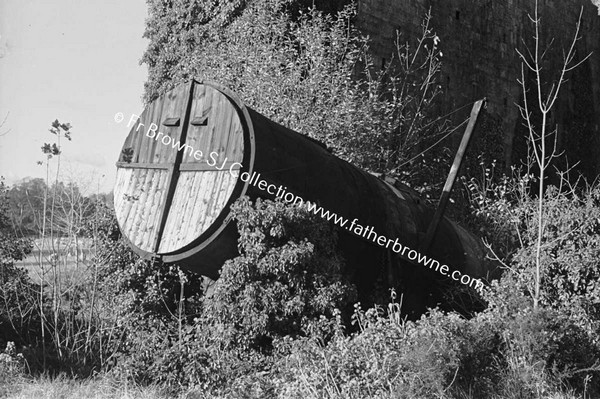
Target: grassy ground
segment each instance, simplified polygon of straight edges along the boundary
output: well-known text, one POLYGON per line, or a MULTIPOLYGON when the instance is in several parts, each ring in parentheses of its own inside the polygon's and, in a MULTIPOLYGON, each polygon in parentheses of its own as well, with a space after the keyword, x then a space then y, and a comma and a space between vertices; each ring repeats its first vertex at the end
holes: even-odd
MULTIPOLYGON (((5 380, 0 389, 0 397, 11 399, 48 399, 52 398, 71 399, 91 398, 98 399, 120 398, 127 399, 164 399, 172 397, 156 386, 142 387, 115 381, 107 377, 83 380, 72 379, 62 376, 54 378, 46 377, 38 377, 34 379, 13 379, 9 382, 5 380)), ((183 396, 191 399, 195 396, 183 396)))
MULTIPOLYGON (((148 386, 144 387, 117 381, 108 377, 97 377, 93 379, 81 380, 60 376, 55 378, 45 377, 37 377, 33 379, 13 379, 9 382, 2 382, 0 377, 0 398, 16 399, 146 399, 215 399, 219 396, 212 396, 199 390, 193 390, 177 395, 171 394, 164 389, 157 386, 148 386)), ((583 397, 573 394, 556 392, 544 394, 540 393, 536 396, 524 395, 517 390, 510 398, 568 399, 588 399, 593 397, 585 395, 583 397)), ((340 398, 339 394, 314 387, 313 394, 306 396, 306 399, 329 398, 340 398)), ((472 394, 466 392, 454 394, 454 398, 477 399, 472 394)), ((407 397, 397 392, 394 394, 382 393, 380 397, 385 398, 407 397)), ((496 399, 500 399, 505 396, 492 396, 496 399)), ((357 396, 351 396, 357 398, 362 396, 357 392, 357 396)), ((373 398, 365 393, 365 397, 373 398)))

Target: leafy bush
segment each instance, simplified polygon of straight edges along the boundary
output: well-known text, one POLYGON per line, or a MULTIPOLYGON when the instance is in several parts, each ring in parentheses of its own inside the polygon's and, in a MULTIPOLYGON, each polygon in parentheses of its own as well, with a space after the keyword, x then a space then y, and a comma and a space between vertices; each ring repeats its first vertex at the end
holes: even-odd
MULTIPOLYGON (((591 188, 585 192, 578 192, 574 189, 565 192, 551 185, 545 193, 545 211, 544 215, 545 231, 543 239, 542 259, 544 267, 541 303, 553 309, 559 309, 579 319, 582 325, 590 331, 600 332, 600 320, 600 243, 600 187, 591 188)), ((534 240, 537 223, 528 223, 522 234, 524 245, 512 256, 512 261, 521 270, 520 289, 530 289, 532 279, 527 271, 531 269, 534 261, 534 240)))
MULTIPOLYGON (((560 187, 549 186, 544 195, 545 202, 543 219, 545 232, 542 238, 541 258, 543 262, 541 289, 541 303, 549 308, 558 310, 579 320, 579 325, 591 333, 600 328, 600 287, 597 283, 599 278, 600 240, 600 186, 571 186, 566 176, 561 176, 560 187)), ((481 227, 481 231, 490 241, 499 261, 504 263, 506 271, 501 281, 493 285, 494 289, 488 298, 492 307, 504 308, 504 314, 513 314, 533 296, 536 242, 537 236, 537 220, 533 217, 537 211, 536 199, 532 197, 530 187, 536 181, 528 174, 511 178, 504 176, 498 181, 494 181, 488 167, 484 178, 480 183, 473 179, 468 183, 475 215, 481 227)))
POLYGON ((536 310, 526 308, 507 320, 504 335, 507 347, 505 356, 509 365, 508 370, 520 381, 524 392, 529 390, 531 397, 535 397, 540 386, 545 389, 554 388, 563 384, 583 388, 586 374, 582 372, 589 368, 590 377, 594 373, 593 366, 600 352, 598 347, 593 343, 593 339, 572 320, 567 316, 552 310, 536 310))
POLYGON ((504 266, 505 271, 500 280, 493 282, 485 295, 488 303, 486 317, 498 324, 506 347, 504 357, 508 368, 503 380, 513 382, 500 388, 509 396, 521 392, 528 392, 528 397, 537 397, 561 386, 569 386, 580 390, 587 389, 598 390, 597 381, 600 364, 594 363, 599 356, 599 293, 597 285, 600 254, 600 192, 598 186, 571 185, 566 174, 559 174, 559 186, 548 186, 544 195, 544 232, 541 249, 542 268, 540 308, 534 310, 535 261, 537 246, 538 220, 535 216, 537 211, 537 199, 531 195, 531 185, 536 181, 528 174, 493 179, 493 167, 485 169, 484 179, 478 182, 472 178, 468 186, 472 194, 474 213, 491 242, 497 258, 504 266))
POLYGON ((2 178, 0 178, 0 305, 0 323, 1 327, 0 345, 5 345, 9 341, 15 341, 19 344, 26 342, 30 332, 37 327, 38 320, 33 309, 35 303, 32 298, 37 290, 26 271, 19 267, 15 266, 15 262, 23 259, 31 252, 32 246, 31 240, 18 237, 13 230, 9 220, 8 203, 8 190, 2 178))
POLYGON ((199 362, 188 359, 188 355, 195 359, 202 356, 201 352, 191 351, 188 344, 191 324, 199 312, 203 277, 183 270, 177 266, 143 260, 131 250, 121 234, 113 210, 100 204, 95 220, 90 220, 87 231, 90 235, 95 234, 98 241, 98 249, 95 261, 101 266, 98 273, 97 316, 97 328, 105 331, 99 337, 103 359, 101 366, 105 370, 118 366, 114 371, 119 375, 144 383, 155 382, 174 384, 195 377, 186 373, 186 363, 195 364, 199 362))
POLYGON ((439 73, 441 64, 440 39, 431 28, 429 15, 424 15, 423 31, 416 37, 398 37, 397 45, 384 68, 368 54, 369 40, 358 32, 354 25, 357 5, 351 4, 330 13, 322 11, 330 2, 313 2, 302 0, 262 0, 225 2, 187 1, 177 0, 167 4, 159 0, 151 0, 145 35, 150 41, 142 60, 149 68, 145 97, 147 102, 179 83, 192 78, 215 81, 233 90, 249 106, 274 121, 325 143, 340 157, 368 170, 408 181, 430 193, 433 185, 441 183, 447 167, 443 162, 449 156, 440 146, 414 161, 416 155, 439 139, 450 129, 446 120, 437 118, 436 100, 440 94, 439 73))
POLYGON ((469 320, 453 313, 447 314, 434 310, 415 322, 402 320, 396 305, 392 303, 386 313, 380 309, 361 310, 358 305, 353 319, 361 326, 358 331, 350 335, 344 334, 341 320, 328 320, 332 338, 325 342, 314 336, 292 339, 288 337, 277 342, 279 355, 267 373, 257 372, 232 379, 223 390, 231 397, 263 397, 296 398, 499 398, 577 397, 576 392, 594 395, 599 391, 593 380, 594 360, 598 355, 598 348, 592 344, 590 338, 569 319, 554 312, 526 310, 510 319, 501 320, 489 311, 469 320))
POLYGON ((311 389, 320 392, 331 392, 333 397, 371 398, 382 397, 397 397, 401 398, 430 397, 443 394, 450 385, 457 370, 458 362, 458 347, 447 330, 437 326, 440 314, 414 322, 402 322, 384 316, 375 309, 371 309, 364 312, 357 308, 356 318, 361 324, 360 332, 351 337, 338 336, 325 347, 321 347, 300 342, 288 361, 290 366, 288 377, 292 379, 285 388, 281 397, 300 397, 311 396, 311 389), (304 379, 298 379, 299 375, 305 375, 304 379))
POLYGON ((26 362, 22 354, 23 353, 17 353, 16 348, 14 342, 8 342, 4 351, 0 355, 0 375, 2 375, 3 379, 8 377, 9 378, 12 376, 24 374, 26 371, 26 362))
POLYGON ((309 321, 318 319, 320 315, 331 316, 335 310, 350 305, 356 297, 356 289, 343 279, 343 262, 336 250, 336 237, 331 226, 316 216, 312 215, 303 208, 287 206, 282 202, 265 201, 258 199, 253 207, 245 197, 232 205, 232 213, 238 224, 240 256, 225 263, 215 285, 214 292, 205 302, 207 306, 205 311, 218 321, 230 327, 229 339, 239 345, 264 348, 275 337, 300 335, 307 327, 309 321))
MULTIPOLYGON (((240 256, 228 262, 209 295, 202 293, 200 281, 174 267, 139 260, 122 241, 110 209, 97 213, 103 222, 96 224, 96 234, 104 240, 98 253, 112 260, 100 273, 94 331, 92 347, 117 379, 169 387, 171 397, 185 391, 191 396, 230 398, 246 397, 317 398, 405 398, 420 397, 455 398, 536 398, 586 393, 593 396, 600 391, 596 381, 600 351, 589 322, 591 314, 569 311, 556 304, 534 312, 530 297, 518 264, 487 290, 488 309, 470 319, 434 310, 415 322, 404 320, 394 294, 388 307, 363 310, 356 304, 350 330, 340 312, 355 300, 354 288, 343 279, 343 261, 335 249, 335 235, 332 227, 302 209, 260 199, 252 205, 246 197, 236 203, 232 210, 238 224, 240 256)), ((584 207, 596 207, 596 203, 557 201, 556 207, 584 207)), ((585 218, 576 212, 572 224, 585 218)), ((586 246, 595 241, 581 239, 586 246)), ((508 202, 509 210, 517 204, 508 202)), ((563 297, 571 301, 576 295, 563 297)))
POLYGON ((335 248, 335 236, 330 226, 302 208, 285 206, 282 202, 258 201, 253 205, 244 197, 233 204, 232 213, 238 224, 240 256, 226 263, 212 293, 187 306, 176 316, 178 295, 170 295, 168 287, 174 287, 171 275, 160 266, 125 264, 111 281, 120 293, 125 324, 124 329, 125 338, 118 357, 115 372, 141 382, 156 382, 174 385, 216 387, 222 386, 230 379, 237 378, 268 365, 274 339, 304 335, 316 324, 321 316, 331 316, 337 308, 347 306, 355 297, 355 289, 341 278, 343 263, 335 248), (173 306, 171 317, 163 311, 170 302, 173 306), (160 269, 165 274, 158 276, 160 269))

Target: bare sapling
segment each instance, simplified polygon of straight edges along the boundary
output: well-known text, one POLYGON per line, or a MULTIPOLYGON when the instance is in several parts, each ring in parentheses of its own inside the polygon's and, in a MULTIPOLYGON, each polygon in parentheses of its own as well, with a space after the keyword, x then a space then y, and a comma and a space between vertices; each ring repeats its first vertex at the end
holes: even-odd
POLYGON ((576 43, 581 39, 580 32, 583 6, 580 11, 574 34, 567 52, 563 54, 563 60, 557 77, 551 78, 545 75, 542 77, 543 64, 552 40, 547 48, 542 50, 540 32, 541 22, 537 0, 535 4, 534 16, 528 15, 534 26, 534 46, 533 51, 524 42, 525 52, 516 50, 521 60, 521 76, 519 80, 523 95, 523 105, 518 107, 528 130, 528 143, 533 153, 535 163, 538 168, 537 178, 539 183, 537 205, 537 228, 533 298, 533 305, 535 309, 539 308, 542 273, 541 255, 544 226, 543 214, 544 208, 544 196, 546 171, 554 159, 560 155, 557 149, 557 125, 552 126, 550 114, 555 105, 560 91, 566 81, 566 74, 581 65, 590 56, 584 57, 581 61, 576 61, 576 43), (533 74, 533 83, 527 83, 526 78, 526 70, 533 74), (547 139, 554 135, 552 145, 547 147, 547 139), (534 112, 541 117, 541 121, 534 121, 534 112), (546 78, 551 83, 546 83, 546 78), (528 87, 533 84, 533 88, 528 87))

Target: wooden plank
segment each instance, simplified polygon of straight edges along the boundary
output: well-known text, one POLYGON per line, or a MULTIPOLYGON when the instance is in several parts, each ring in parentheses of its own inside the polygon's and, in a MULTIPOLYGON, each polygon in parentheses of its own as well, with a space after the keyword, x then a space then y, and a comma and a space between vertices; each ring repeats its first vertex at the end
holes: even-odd
POLYGON ((225 207, 231 196, 237 180, 232 177, 229 173, 221 172, 219 180, 214 186, 214 191, 211 196, 214 200, 213 205, 209 209, 209 213, 205 219, 203 225, 203 230, 208 229, 215 219, 218 217, 225 207))
POLYGON ((189 222, 186 227, 184 237, 186 237, 186 242, 180 242, 181 245, 187 244, 197 237, 196 228, 198 224, 198 220, 204 215, 204 206, 205 202, 201 191, 204 186, 203 182, 210 177, 211 174, 204 172, 206 173, 196 173, 196 177, 195 177, 192 191, 194 198, 191 208, 189 222))
POLYGON ((158 226, 159 208, 161 206, 163 197, 165 192, 164 188, 168 175, 168 171, 158 170, 154 170, 153 173, 157 177, 153 179, 153 183, 150 189, 152 194, 146 203, 148 211, 148 216, 145 223, 143 241, 148 252, 152 252, 152 245, 154 242, 154 238, 157 233, 158 226))
POLYGON ((144 192, 140 198, 139 209, 136 216, 137 227, 136 230, 136 238, 139 242, 138 246, 142 249, 147 251, 151 249, 148 244, 152 238, 152 230, 149 226, 149 222, 153 219, 154 210, 152 204, 154 198, 156 193, 154 190, 160 180, 160 171, 156 170, 140 170, 140 173, 148 177, 145 182, 140 188, 144 192))
POLYGON ((185 203, 185 207, 180 208, 172 207, 169 213, 169 219, 165 227, 164 236, 160 246, 160 252, 162 253, 175 250, 193 241, 197 236, 193 234, 195 229, 190 230, 190 226, 197 224, 196 219, 197 214, 203 215, 205 210, 203 198, 206 192, 202 192, 203 182, 209 180, 214 173, 202 172, 188 172, 181 175, 186 179, 179 181, 183 184, 178 187, 175 196, 174 202, 182 203, 185 196, 192 200, 185 203), (186 225, 185 229, 178 230, 177 226, 186 225), (187 191, 183 185, 184 181, 187 187, 187 191))
POLYGON ((170 168, 173 164, 163 163, 135 163, 117 162, 116 166, 120 168, 125 168, 148 169, 166 169, 170 168))
MULTIPOLYGON (((188 132, 186 142, 196 150, 202 150, 203 156, 200 160, 195 159, 192 155, 189 155, 183 159, 183 164, 192 163, 205 162, 204 160, 207 156, 206 150, 202 145, 200 139, 205 130, 205 126, 196 126, 192 125, 188 127, 188 132)), ((194 90, 194 98, 190 118, 201 117, 207 117, 208 113, 205 109, 207 99, 206 98, 206 85, 195 85, 194 90)))
POLYGON ((134 161, 137 163, 146 163, 148 160, 148 153, 151 151, 152 143, 145 135, 153 118, 153 112, 157 105, 159 103, 163 100, 160 97, 152 106, 145 110, 142 114, 139 121, 144 125, 142 126, 140 125, 136 133, 140 139, 141 143, 139 147, 139 154, 134 161))
POLYGON ((140 150, 142 145, 143 137, 143 132, 141 135, 140 133, 144 128, 139 126, 139 122, 142 122, 141 118, 137 122, 134 127, 139 129, 136 132, 134 128, 134 131, 132 143, 133 152, 133 156, 131 160, 133 162, 140 162, 140 150))
POLYGON ((159 252, 170 251, 177 239, 182 235, 181 226, 184 222, 185 218, 185 208, 191 196, 190 189, 191 189, 190 184, 193 180, 194 172, 185 172, 180 174, 171 205, 168 214, 163 233, 163 236, 159 248, 159 252))
POLYGON ((176 234, 174 238, 173 244, 179 248, 192 242, 196 237, 189 235, 189 227, 193 222, 190 220, 194 210, 194 206, 198 195, 197 188, 199 183, 206 172, 187 172, 189 175, 189 181, 186 194, 186 202, 180 213, 179 217, 181 221, 179 228, 180 234, 176 234))
POLYGON ((206 87, 206 99, 205 108, 209 119, 207 125, 202 127, 196 127, 201 134, 200 138, 200 145, 204 154, 205 159, 208 160, 210 152, 214 150, 213 143, 215 132, 214 125, 215 121, 218 117, 218 93, 211 87, 206 87))
POLYGON ((181 235, 178 240, 178 244, 182 246, 188 244, 198 237, 195 233, 195 228, 190 229, 198 224, 197 219, 203 218, 206 212, 206 198, 207 192, 202 189, 214 179, 214 173, 202 172, 197 172, 195 177, 191 189, 190 195, 196 199, 190 204, 194 207, 188 210, 191 216, 188 219, 188 223, 185 234, 181 235))
POLYGON ((191 202, 189 212, 189 222, 185 229, 184 237, 186 237, 186 242, 180 244, 187 244, 197 237, 195 234, 195 227, 198 223, 198 219, 202 216, 199 215, 203 214, 203 199, 201 194, 202 186, 203 188, 202 182, 210 175, 206 172, 202 173, 195 173, 195 180, 194 178, 192 193, 193 193, 194 201, 191 202))
POLYGON ((230 175, 226 172, 218 172, 215 180, 211 187, 212 191, 207 206, 206 214, 201 224, 202 226, 202 231, 207 230, 223 209, 223 204, 221 196, 223 194, 224 188, 223 186, 226 186, 227 176, 230 175))
POLYGON ((163 248, 169 248, 173 247, 173 244, 181 234, 180 225, 183 221, 184 217, 182 217, 186 201, 189 200, 189 182, 190 172, 179 174, 178 182, 171 206, 170 207, 162 238, 160 243, 159 252, 163 252, 163 248))
POLYGON ((141 213, 145 207, 143 204, 145 192, 141 189, 148 184, 152 176, 150 173, 141 173, 144 171, 136 170, 134 168, 132 182, 129 192, 127 194, 136 198, 131 199, 131 206, 123 225, 124 231, 128 232, 128 236, 131 241, 139 247, 140 241, 138 235, 138 231, 141 220, 141 213))
POLYGON ((159 249, 159 253, 169 252, 178 249, 194 240, 196 237, 188 235, 189 226, 195 222, 190 216, 196 209, 194 207, 199 196, 197 191, 198 183, 202 178, 205 173, 191 172, 182 172, 178 180, 178 184, 170 210, 163 234, 159 249))
POLYGON ((224 173, 219 173, 219 176, 218 176, 214 186, 214 192, 211 198, 212 202, 212 206, 207 210, 209 212, 205 218, 204 229, 208 229, 212 223, 218 216, 223 209, 224 204, 223 197, 227 191, 227 186, 228 174, 224 173))
POLYGON ((150 205, 152 197, 152 188, 157 184, 157 180, 160 180, 160 171, 152 170, 144 171, 146 170, 138 170, 140 176, 144 176, 144 183, 139 185, 140 194, 134 223, 135 227, 135 232, 140 248, 146 250, 150 249, 147 241, 144 241, 144 238, 149 239, 149 234, 146 234, 146 230, 149 220, 151 220, 152 210, 150 205))
MULTIPOLYGON (((147 163, 154 163, 154 155, 156 151, 157 146, 161 144, 152 138, 147 138, 149 139, 145 158, 143 160, 147 163)), ((150 108, 150 112, 147 118, 146 118, 148 126, 145 129, 146 133, 150 127, 149 125, 153 122, 155 122, 159 116, 160 112, 160 108, 158 107, 162 105, 156 103, 150 108)))
POLYGON ((222 173, 212 173, 208 175, 210 178, 203 190, 205 194, 204 199, 203 215, 199 221, 197 231, 196 229, 196 234, 199 235, 209 227, 212 222, 211 215, 215 200, 215 195, 217 191, 216 187, 219 183, 219 178, 222 173))
POLYGON ((182 105, 178 101, 181 97, 185 98, 186 97, 183 93, 175 92, 173 98, 170 92, 169 95, 170 101, 166 102, 162 110, 160 118, 156 122, 159 127, 158 131, 164 133, 157 141, 157 144, 160 145, 161 150, 164 155, 163 162, 174 163, 177 156, 176 152, 176 148, 173 148, 172 143, 180 140, 182 129, 183 131, 183 126, 173 127, 169 127, 161 126, 160 122, 166 118, 174 116, 180 113, 185 112, 185 108, 182 109, 182 105), (170 138, 170 144, 164 144, 163 138, 167 134, 170 138))
POLYGON ((161 179, 161 171, 157 170, 150 170, 141 172, 149 177, 148 181, 142 188, 144 191, 144 195, 140 199, 140 211, 137 217, 139 220, 137 235, 140 243, 139 247, 147 251, 151 250, 151 245, 153 237, 154 216, 156 215, 156 203, 154 202, 157 192, 156 188, 160 185, 161 179))
POLYGON ((123 195, 128 184, 131 178, 132 170, 126 170, 118 169, 117 172, 116 182, 114 190, 114 197, 115 215, 118 221, 120 222, 125 207, 123 195))
POLYGON ((425 236, 420 246, 420 251, 425 254, 429 251, 432 241, 435 237, 440 223, 443 217, 444 212, 450 197, 451 192, 470 141, 473 132, 477 122, 479 113, 485 101, 485 98, 478 101, 473 105, 469 121, 458 149, 455 158, 448 176, 436 211, 429 225, 425 236))
MULTIPOLYGON (((220 162, 217 162, 213 167, 206 162, 193 164, 194 163, 182 163, 177 170, 184 171, 211 171, 228 170, 235 164, 232 170, 236 170, 240 169, 239 163, 227 161, 224 165, 220 162)), ((125 169, 163 169, 167 170, 173 166, 173 164, 163 163, 158 164, 152 163, 130 163, 120 162, 115 166, 125 169)))
POLYGON ((216 209, 218 202, 218 195, 223 179, 224 172, 218 172, 211 175, 214 176, 210 184, 210 195, 208 196, 206 205, 205 212, 201 220, 199 221, 198 226, 201 226, 201 231, 198 232, 198 234, 208 229, 213 222, 216 217, 215 213, 221 211, 221 209, 216 209))
POLYGON ((126 200, 124 195, 129 195, 130 190, 134 183, 134 170, 118 169, 118 179, 120 175, 123 182, 122 188, 120 192, 115 192, 115 197, 116 217, 124 230, 125 223, 130 211, 133 204, 131 200, 126 200), (117 205, 117 199, 121 202, 117 205))
POLYGON ((143 112, 135 126, 137 130, 134 129, 134 133, 137 137, 137 142, 134 159, 131 161, 138 163, 143 163, 148 162, 149 151, 151 153, 152 139, 146 136, 146 134, 156 114, 157 110, 163 105, 164 97, 161 96, 154 102, 143 112))
POLYGON ((164 99, 162 103, 162 107, 154 114, 152 122, 157 125, 156 137, 148 139, 153 140, 154 152, 154 156, 147 161, 157 163, 172 163, 175 161, 177 149, 172 146, 173 141, 169 144, 164 144, 163 137, 168 136, 176 142, 180 138, 183 126, 174 126, 170 127, 162 125, 162 121, 167 118, 174 117, 179 117, 183 119, 186 111, 187 99, 189 85, 181 85, 169 92, 164 94, 164 99))
POLYGON ((233 166, 232 170, 239 170, 240 168, 239 163, 231 162, 226 162, 224 167, 222 163, 218 163, 212 166, 205 162, 201 163, 191 164, 191 163, 179 165, 179 171, 220 171, 220 169, 227 171, 233 166))
POLYGON ((178 249, 178 242, 186 237, 183 230, 186 223, 190 223, 189 219, 186 214, 186 209, 189 205, 194 200, 192 192, 194 179, 196 176, 196 172, 185 172, 180 175, 177 186, 172 205, 170 209, 160 245, 159 252, 163 253, 178 249))
MULTIPOLYGON (((237 178, 235 178, 229 173, 223 173, 223 180, 221 185, 220 183, 220 192, 217 198, 217 208, 224 209, 226 205, 230 198, 234 188, 237 182, 237 178)), ((216 214, 215 218, 220 215, 216 214)))
POLYGON ((232 133, 233 119, 237 117, 237 113, 227 98, 223 95, 221 95, 222 106, 224 110, 223 116, 222 125, 219 125, 218 132, 220 129, 219 136, 220 136, 218 154, 219 152, 219 165, 227 159, 228 152, 228 147, 232 139, 232 133))
POLYGON ((133 152, 133 147, 132 142, 134 138, 134 134, 133 132, 136 125, 134 123, 134 125, 130 130, 127 136, 123 145, 120 154, 119 152, 118 162, 124 161, 124 155, 123 151, 126 149, 131 149, 133 152))
POLYGON ((231 126, 231 119, 229 116, 231 107, 226 106, 230 102, 226 100, 225 96, 219 93, 217 110, 218 110, 216 119, 210 122, 209 123, 212 128, 211 132, 213 135, 211 147, 211 151, 216 151, 218 154, 219 164, 223 163, 225 157, 224 153, 227 146, 227 139, 229 135, 229 129, 231 126))
POLYGON ((240 120, 238 116, 232 120, 232 126, 230 132, 230 140, 228 143, 226 155, 229 161, 236 161, 241 162, 243 159, 243 132, 240 120))
MULTIPOLYGON (((153 252, 157 253, 159 248, 166 221, 167 221, 169 211, 177 183, 177 179, 179 173, 176 168, 181 162, 183 152, 177 151, 175 153, 174 164, 173 168, 168 171, 169 175, 165 186, 167 189, 162 205, 160 208, 160 215, 155 238, 153 245, 153 252)), ((179 130, 179 136, 175 139, 184 142, 186 137, 187 128, 189 124, 191 106, 194 86, 193 80, 189 85, 183 85, 187 88, 186 104, 184 114, 184 122, 179 130)))
MULTIPOLYGON (((163 156, 162 155, 165 150, 166 150, 160 141, 152 139, 152 145, 150 155, 147 162, 156 163, 167 163, 162 160, 163 156)), ((158 125, 158 120, 162 115, 162 107, 160 110, 156 110, 153 114, 152 120, 158 125)), ((160 131, 160 125, 157 131, 160 131)))

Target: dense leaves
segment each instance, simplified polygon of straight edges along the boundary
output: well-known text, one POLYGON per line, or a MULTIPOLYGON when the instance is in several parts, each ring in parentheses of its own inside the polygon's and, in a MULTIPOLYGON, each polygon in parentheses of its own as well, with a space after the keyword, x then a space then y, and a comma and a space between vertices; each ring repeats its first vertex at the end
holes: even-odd
POLYGON ((343 277, 343 263, 335 247, 336 240, 331 226, 300 207, 286 207, 283 203, 257 200, 255 207, 250 205, 246 197, 231 208, 234 216, 238 221, 240 256, 225 263, 212 295, 208 302, 208 307, 218 320, 233 327, 231 341, 256 345, 280 336, 300 334, 310 321, 318 319, 320 315, 332 316, 335 309, 343 308, 351 304, 356 297, 356 291, 343 277))
MULTIPOLYGON (((600 262, 600 187, 580 184, 571 185, 566 175, 562 175, 560 186, 549 186, 544 195, 545 205, 543 213, 544 233, 541 252, 542 265, 541 302, 544 306, 555 309, 579 319, 583 328, 597 332, 600 325, 600 293, 597 282, 600 277, 598 273, 600 262)), ((475 217, 481 233, 489 238, 496 256, 504 263, 506 271, 501 281, 495 284, 496 290, 489 298, 491 305, 504 308, 509 315, 531 299, 534 288, 534 269, 538 222, 534 216, 538 210, 536 200, 531 193, 532 185, 536 183, 531 174, 515 172, 515 176, 496 179, 492 177, 493 166, 484 169, 484 176, 481 180, 473 179, 468 183, 475 217), (515 295, 515 288, 522 294, 515 295)))
POLYGON ((3 269, 12 266, 12 262, 22 260, 31 250, 31 242, 27 239, 19 238, 14 233, 13 226, 10 220, 9 211, 9 207, 8 190, 4 183, 3 179, 0 179, 0 260, 3 269))
POLYGON ((322 141, 339 156, 365 169, 407 180, 420 187, 426 182, 429 186, 441 182, 441 174, 436 172, 446 156, 440 147, 422 157, 413 159, 418 153, 438 139, 447 126, 444 119, 437 120, 435 100, 440 95, 439 72, 442 56, 439 50, 440 38, 429 28, 429 16, 423 15, 425 20, 422 35, 414 38, 399 37, 397 48, 383 68, 368 54, 369 41, 354 28, 355 6, 349 5, 334 13, 327 13, 298 0, 255 0, 230 2, 175 1, 167 5, 161 1, 150 1, 150 14, 145 35, 151 41, 142 61, 149 66, 149 78, 146 84, 146 100, 150 101, 176 84, 191 78, 215 81, 233 90, 249 106, 282 125, 322 141))
MULTIPOLYGON (((195 296, 187 297, 184 312, 178 313, 178 308, 171 308, 171 318, 164 310, 173 298, 168 288, 175 289, 181 288, 173 281, 164 266, 137 263, 121 265, 110 277, 121 302, 131 304, 127 313, 126 338, 115 370, 142 382, 154 381, 191 385, 203 383, 216 387, 228 380, 245 374, 254 367, 263 367, 273 349, 273 341, 286 337, 305 336, 322 317, 331 317, 338 308, 346 306, 355 298, 355 290, 342 277, 343 262, 335 250, 335 237, 330 226, 301 208, 284 206, 282 202, 260 201, 253 205, 245 197, 234 204, 232 212, 238 224, 240 256, 226 263, 219 278, 214 284, 211 292, 194 305, 195 296)), ((199 283, 191 279, 186 284, 186 296, 198 289, 199 283)))
MULTIPOLYGON (((224 264, 220 278, 211 284, 175 265, 139 259, 121 235, 112 209, 97 198, 82 198, 74 186, 33 180, 14 188, 10 219, 6 218, 6 201, 0 202, 0 250, 2 266, 2 331, 30 331, 20 335, 30 365, 52 353, 44 371, 62 369, 79 375, 91 371, 107 371, 122 381, 165 384, 176 394, 188 389, 202 397, 359 398, 501 398, 598 397, 600 291, 597 284, 600 253, 600 195, 597 187, 581 191, 566 184, 547 190, 544 218, 542 308, 533 310, 531 298, 536 220, 531 176, 497 179, 497 168, 481 161, 482 179, 467 179, 474 227, 489 239, 507 272, 486 290, 487 309, 469 319, 433 310, 416 321, 405 321, 394 292, 388 309, 355 307, 350 328, 346 311, 355 299, 355 288, 344 279, 344 262, 337 250, 333 227, 300 209, 277 202, 240 200, 231 209, 239 230, 239 255, 224 264), (92 238, 95 250, 82 279, 61 292, 55 289, 57 280, 38 287, 24 272, 11 266, 29 251, 28 241, 15 239, 14 231, 35 232, 49 215, 43 212, 43 199, 48 193, 54 200, 52 219, 60 226, 59 210, 74 199, 81 205, 78 219, 66 219, 61 233, 92 238), (24 330, 8 324, 24 315, 30 318, 24 330)), ((142 61, 150 67, 145 100, 153 99, 176 84, 190 78, 215 80, 234 90, 249 105, 273 120, 326 143, 336 154, 368 170, 408 180, 424 192, 443 179, 450 152, 439 149, 421 156, 420 152, 436 141, 446 125, 434 118, 441 39, 429 29, 427 17, 421 38, 403 38, 384 69, 368 56, 369 41, 353 29, 354 7, 338 7, 336 12, 325 12, 301 0, 172 1, 150 0, 146 36, 151 41, 142 61)), ((53 122, 51 133, 70 139, 70 125, 53 122)), ((43 150, 47 156, 60 156, 60 146, 49 144, 43 150)), ((1 365, 11 372, 16 356, 12 351, 1 365)))
POLYGON ((28 327, 29 313, 28 299, 32 285, 29 280, 27 274, 22 268, 15 266, 15 262, 23 259, 31 252, 32 246, 31 240, 24 238, 19 238, 15 233, 9 220, 8 203, 8 191, 2 178, 0 178, 0 305, 0 346, 4 347, 8 340, 17 340, 19 334, 25 334, 28 327))

